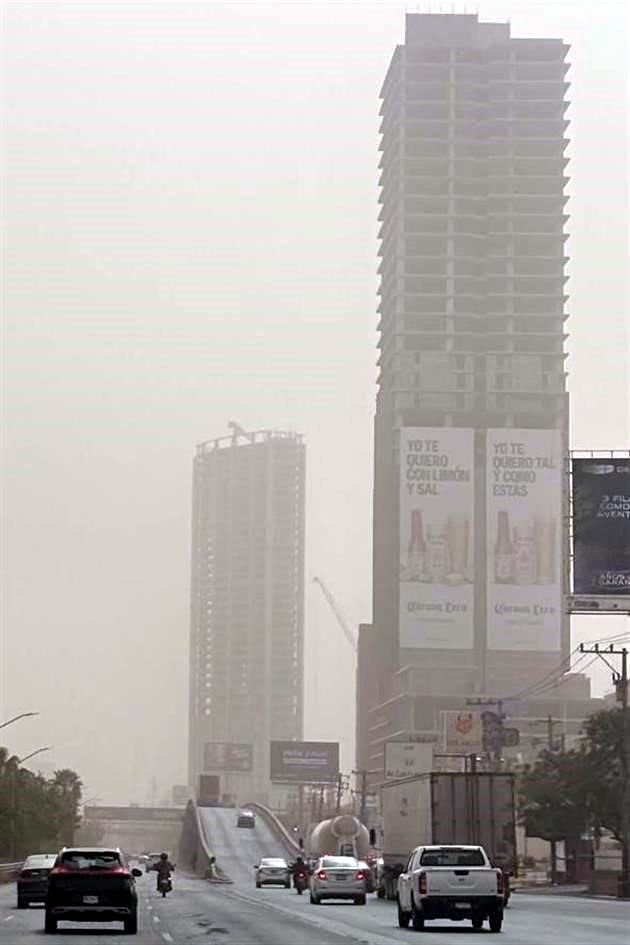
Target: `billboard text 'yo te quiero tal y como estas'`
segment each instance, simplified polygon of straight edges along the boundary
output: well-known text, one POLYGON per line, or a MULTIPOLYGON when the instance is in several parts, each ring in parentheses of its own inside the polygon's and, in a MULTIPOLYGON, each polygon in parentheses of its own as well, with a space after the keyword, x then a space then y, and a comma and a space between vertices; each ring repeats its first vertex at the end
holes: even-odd
POLYGON ((562 440, 559 430, 507 429, 492 429, 487 431, 486 481, 487 577, 487 644, 490 649, 519 651, 556 651, 560 649, 563 617, 562 598, 562 529, 563 517, 562 440))

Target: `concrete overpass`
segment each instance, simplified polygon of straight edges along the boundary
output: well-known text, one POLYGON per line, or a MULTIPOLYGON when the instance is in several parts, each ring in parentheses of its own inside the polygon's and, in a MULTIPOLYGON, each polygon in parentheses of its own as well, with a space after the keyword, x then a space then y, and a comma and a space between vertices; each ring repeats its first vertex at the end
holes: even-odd
POLYGON ((96 806, 86 806, 83 811, 82 827, 86 833, 94 837, 99 836, 98 845, 119 846, 129 854, 136 854, 145 851, 157 852, 164 850, 175 856, 179 846, 185 812, 184 808, 96 806))

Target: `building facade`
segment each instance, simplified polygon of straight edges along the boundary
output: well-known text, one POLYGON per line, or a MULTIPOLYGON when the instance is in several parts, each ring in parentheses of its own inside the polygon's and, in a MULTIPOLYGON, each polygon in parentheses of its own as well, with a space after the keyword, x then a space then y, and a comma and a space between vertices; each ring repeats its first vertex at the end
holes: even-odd
MULTIPOLYGON (((563 600, 566 518, 564 462, 567 447, 568 407, 564 367, 566 255, 567 46, 561 39, 513 39, 508 24, 479 22, 477 15, 407 14, 405 43, 395 49, 381 92, 379 368, 375 428, 373 647, 378 648, 379 681, 372 686, 372 721, 358 720, 373 730, 366 767, 379 769, 384 737, 437 728, 437 696, 456 706, 466 698, 508 693, 525 687, 568 657, 569 627, 563 600), (404 727, 395 720, 401 701, 406 705, 404 727)), ((366 732, 358 738, 365 756, 366 732)))
POLYGON ((233 424, 233 435, 198 445, 193 468, 189 744, 189 784, 195 790, 200 774, 219 774, 222 792, 242 801, 265 800, 269 794, 269 740, 303 738, 303 680, 305 447, 299 434, 273 431, 246 433, 233 424))

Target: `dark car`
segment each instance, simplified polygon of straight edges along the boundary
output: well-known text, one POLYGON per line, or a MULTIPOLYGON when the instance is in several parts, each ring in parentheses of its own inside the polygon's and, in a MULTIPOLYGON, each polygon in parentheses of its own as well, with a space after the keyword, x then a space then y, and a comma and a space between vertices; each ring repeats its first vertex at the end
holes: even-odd
POLYGON ((243 810, 238 813, 236 824, 238 828, 254 828, 256 822, 254 812, 247 810, 243 810))
POLYGON ((55 864, 48 877, 45 918, 45 933, 56 933, 58 921, 89 922, 107 922, 122 921, 126 933, 137 934, 137 897, 135 877, 143 875, 139 869, 130 869, 121 850, 116 848, 91 848, 65 848, 58 854, 55 864))
POLYGON ((31 902, 44 902, 46 897, 48 881, 48 875, 55 862, 56 854, 33 854, 26 859, 17 878, 17 909, 27 908, 31 902))

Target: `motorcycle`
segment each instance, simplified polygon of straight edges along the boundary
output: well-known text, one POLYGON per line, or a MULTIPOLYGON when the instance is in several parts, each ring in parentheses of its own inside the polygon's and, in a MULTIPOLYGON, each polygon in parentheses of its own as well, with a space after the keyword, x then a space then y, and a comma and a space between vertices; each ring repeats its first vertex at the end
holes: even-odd
POLYGON ((169 877, 160 877, 158 885, 158 891, 161 893, 162 897, 166 897, 167 893, 172 891, 172 883, 169 877))
POLYGON ((306 872, 301 872, 296 875, 294 881, 294 885, 298 895, 302 895, 307 886, 308 877, 306 872))

